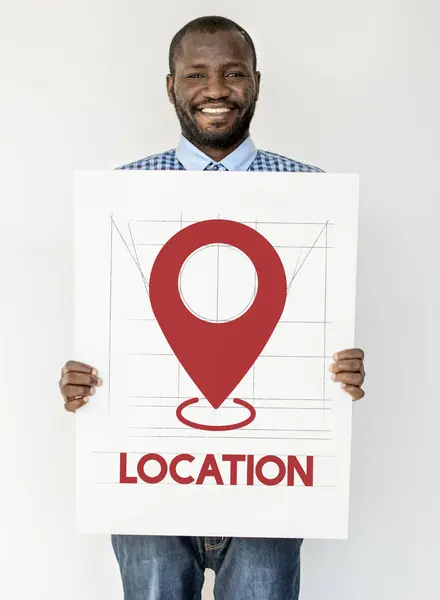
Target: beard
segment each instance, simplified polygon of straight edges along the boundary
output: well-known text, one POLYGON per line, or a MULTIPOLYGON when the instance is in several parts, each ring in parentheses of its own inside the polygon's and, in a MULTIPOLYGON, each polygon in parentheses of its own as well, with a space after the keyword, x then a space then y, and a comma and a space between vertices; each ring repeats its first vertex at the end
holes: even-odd
MULTIPOLYGON (((251 122, 253 118, 256 106, 256 101, 255 97, 250 98, 247 103, 242 105, 235 103, 226 105, 237 110, 237 115, 232 126, 229 130, 201 129, 195 117, 195 111, 199 109, 192 108, 190 104, 179 101, 173 88, 172 93, 175 109, 184 137, 196 146, 201 147, 217 149, 227 149, 237 144, 245 139, 248 135, 251 122)), ((205 101, 202 106, 209 106, 209 101, 205 101)), ((217 101, 210 102, 217 105, 222 104, 217 101)))

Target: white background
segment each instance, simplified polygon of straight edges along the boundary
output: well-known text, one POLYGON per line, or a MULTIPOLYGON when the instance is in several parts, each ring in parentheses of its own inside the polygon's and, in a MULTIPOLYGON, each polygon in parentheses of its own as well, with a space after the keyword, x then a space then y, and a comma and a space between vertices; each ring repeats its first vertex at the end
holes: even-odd
POLYGON ((74 531, 74 417, 64 414, 56 386, 61 364, 71 356, 73 343, 72 230, 72 169, 107 168, 175 146, 178 126, 164 91, 168 42, 177 29, 194 16, 219 12, 240 22, 254 37, 263 74, 262 92, 252 134, 258 146, 318 165, 331 172, 360 172, 361 178, 360 241, 356 339, 367 352, 368 398, 355 407, 350 541, 304 543, 302 600, 432 600, 438 591, 439 490, 437 460, 440 407, 437 381, 440 296, 438 286, 438 158, 440 84, 438 26, 440 10, 435 0, 333 0, 265 2, 203 1, 157 3, 138 0, 0 1, 0 159, 1 163, 0 336, 4 338, 6 390, 1 395, 0 596, 9 599, 118 600, 121 594, 117 569, 107 538, 79 538, 74 531))

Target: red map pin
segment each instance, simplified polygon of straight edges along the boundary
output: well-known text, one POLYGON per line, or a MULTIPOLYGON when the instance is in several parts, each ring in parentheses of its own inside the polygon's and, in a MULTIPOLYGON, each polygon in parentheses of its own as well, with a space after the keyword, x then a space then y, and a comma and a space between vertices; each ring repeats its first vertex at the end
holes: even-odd
MULTIPOLYGON (((183 367, 198 388, 215 409, 219 408, 248 372, 267 344, 283 312, 286 300, 287 286, 285 271, 277 252, 265 237, 249 226, 230 220, 215 219, 199 222, 186 227, 171 237, 158 254, 153 265, 150 278, 150 300, 154 314, 169 344, 183 367), (186 259, 198 248, 215 243, 220 243, 238 248, 252 261, 258 277, 258 289, 253 302, 245 313, 230 322, 213 323, 200 319, 189 311, 182 301, 179 290, 179 274, 186 259)), ((244 421, 230 425, 214 426, 194 423, 183 416, 182 411, 186 406, 199 402, 198 398, 193 398, 179 405, 177 415, 180 421, 192 427, 208 430, 229 430, 245 426, 255 418, 255 408, 244 400, 234 399, 235 403, 247 408, 251 415, 244 421)))

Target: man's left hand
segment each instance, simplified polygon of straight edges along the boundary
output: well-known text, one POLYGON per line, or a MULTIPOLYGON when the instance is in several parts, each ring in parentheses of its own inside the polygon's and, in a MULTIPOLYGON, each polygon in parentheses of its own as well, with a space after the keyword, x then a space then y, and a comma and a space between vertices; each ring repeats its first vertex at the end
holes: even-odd
POLYGON ((365 393, 362 388, 365 379, 364 358, 364 352, 360 349, 348 349, 335 353, 333 356, 334 362, 330 365, 329 370, 332 374, 332 380, 336 382, 340 382, 343 389, 351 396, 354 401, 358 400, 364 397, 365 393))

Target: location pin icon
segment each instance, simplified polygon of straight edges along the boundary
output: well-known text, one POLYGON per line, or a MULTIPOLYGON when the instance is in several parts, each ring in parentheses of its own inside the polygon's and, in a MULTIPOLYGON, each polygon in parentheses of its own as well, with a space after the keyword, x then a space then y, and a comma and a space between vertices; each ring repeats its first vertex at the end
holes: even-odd
MULTIPOLYGON (((153 312, 164 335, 180 363, 197 387, 215 409, 219 408, 249 371, 269 340, 283 312, 287 294, 287 283, 284 268, 277 252, 265 237, 251 227, 231 220, 216 219, 203 221, 185 227, 168 240, 158 254, 153 265, 150 278, 150 299, 153 312), (196 250, 212 243, 220 243, 238 248, 250 259, 254 266, 258 277, 258 289, 253 302, 245 313, 231 321, 219 323, 208 322, 192 314, 183 303, 179 289, 179 275, 184 262, 196 250)), ((189 426, 206 430, 229 430, 245 426, 255 418, 255 408, 244 400, 234 399, 235 403, 245 407, 249 410, 250 416, 240 423, 216 426, 194 423, 183 416, 182 412, 186 406, 197 403, 199 398, 193 398, 181 404, 176 412, 179 420, 189 426)))

